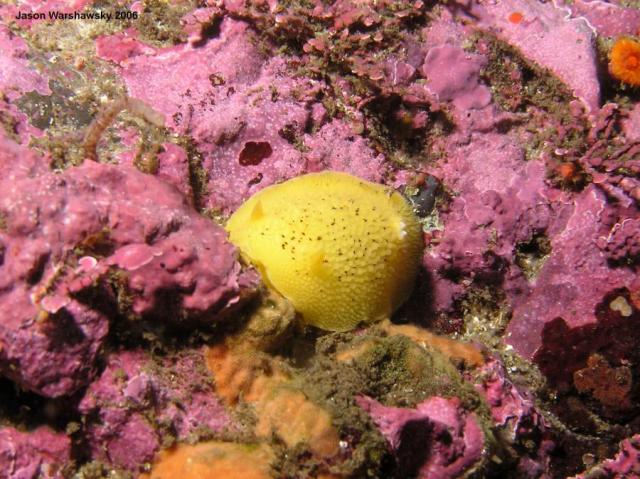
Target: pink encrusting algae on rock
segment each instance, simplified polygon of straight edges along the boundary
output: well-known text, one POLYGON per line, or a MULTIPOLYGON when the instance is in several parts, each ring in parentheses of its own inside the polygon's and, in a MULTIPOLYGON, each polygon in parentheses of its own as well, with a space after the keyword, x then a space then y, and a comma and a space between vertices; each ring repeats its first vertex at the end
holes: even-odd
POLYGON ((497 36, 521 51, 524 56, 542 67, 547 68, 571 88, 575 96, 581 99, 590 111, 596 111, 600 101, 600 86, 597 76, 597 63, 594 42, 594 34, 585 18, 570 18, 566 9, 555 5, 551 2, 542 2, 522 0, 506 0, 498 2, 469 2, 470 8, 465 14, 472 18, 477 27, 497 36), (515 23, 509 19, 512 12, 519 12, 522 16, 522 20, 515 23), (566 61, 569 57, 574 61, 566 61))
MULTIPOLYGON (((305 129, 322 106, 315 98, 325 87, 322 82, 292 77, 285 73, 286 65, 279 57, 266 62, 250 42, 245 23, 225 19, 221 25, 220 37, 196 48, 189 44, 157 51, 137 51, 121 61, 122 75, 131 94, 146 101, 167 117, 167 126, 177 132, 190 134, 203 158, 203 167, 209 178, 203 206, 226 211, 235 208, 251 194, 271 184, 317 169, 334 169, 358 174, 369 180, 381 180, 381 159, 343 126, 333 126, 332 155, 325 154, 324 132, 312 137, 305 136, 305 129), (195 71, 195 76, 166 76, 167 69, 174 71, 195 71)), ((112 60, 112 49, 104 49, 104 58, 112 60)))
POLYGON ((533 355, 542 343, 542 329, 546 323, 561 316, 571 328, 595 322, 595 309, 607 293, 631 284, 636 274, 626 268, 610 268, 606 257, 597 244, 600 235, 610 233, 602 228, 602 216, 606 210, 605 198, 595 188, 590 187, 571 204, 561 205, 547 230, 557 232, 551 239, 551 252, 535 281, 523 287, 513 299, 514 317, 509 326, 508 342, 524 355, 533 355))
POLYGON ((587 20, 590 26, 594 28, 599 35, 611 37, 625 35, 636 35, 640 30, 640 10, 633 8, 626 8, 619 2, 612 2, 597 0, 575 0, 571 1, 559 0, 555 0, 556 5, 563 8, 575 18, 583 18, 587 20))
POLYGON ((4 25, 0 25, 0 89, 11 99, 17 99, 23 94, 33 90, 45 95, 52 93, 47 84, 47 79, 29 67, 29 62, 25 57, 28 50, 27 45, 23 39, 15 35, 4 25), (20 79, 19 85, 16 84, 16 78, 20 79))
POLYGON ((29 479, 33 478, 56 479, 63 479, 69 473, 71 465, 71 441, 65 433, 57 433, 45 427, 41 427, 30 432, 23 432, 10 427, 2 426, 0 430, 0 464, 2 468, 0 472, 0 477, 4 479, 29 479))
POLYGON ((640 435, 634 435, 634 436, 621 442, 619 449, 614 458, 606 459, 593 466, 583 473, 571 477, 570 479, 589 479, 595 477, 604 477, 608 479, 623 479, 632 478, 640 476, 640 435))
POLYGON ((480 109, 488 105, 491 101, 491 94, 488 88, 479 82, 479 73, 484 64, 481 56, 467 54, 462 49, 447 45, 432 47, 427 54, 421 70, 423 75, 427 80, 428 87, 441 101, 451 101, 455 107, 463 111, 474 109, 480 109), (452 69, 451 65, 456 65, 452 69))
POLYGON ((434 397, 419 404, 413 409, 387 407, 370 398, 362 396, 357 399, 358 404, 369 414, 391 446, 396 457, 401 477, 452 479, 458 478, 470 473, 481 461, 483 454, 484 433, 474 415, 462 412, 459 400, 434 397))
MULTIPOLYGON (((173 293, 178 309, 164 311, 170 321, 185 315, 217 312, 238 301, 242 289, 255 283, 250 273, 243 273, 236 259, 235 248, 226 242, 223 230, 197 215, 173 187, 133 169, 119 168, 89 162, 80 167, 68 169, 62 174, 46 173, 33 177, 10 177, 2 183, 3 193, 0 205, 5 226, 0 235, 4 253, 0 283, 0 301, 4 310, 0 357, 3 371, 26 388, 51 396, 71 393, 87 383, 95 371, 95 360, 108 329, 108 319, 100 309, 95 309, 78 298, 81 292, 97 287, 107 299, 112 294, 108 287, 99 285, 110 271, 122 270, 127 273, 123 285, 132 296, 131 312, 142 315, 161 311, 168 306, 157 303, 161 290, 165 300, 173 293), (97 258, 97 264, 88 271, 74 269, 79 257, 88 254, 97 258), (51 361, 59 365, 55 368, 48 367, 51 361), (39 344, 39 348, 32 348, 27 344, 39 344), (84 252, 80 256, 75 252, 78 248, 84 252)), ((8 164, 16 158, 3 158, 3 163, 8 164)))
POLYGON ((552 452, 555 447, 552 429, 548 422, 534 403, 535 399, 528 391, 517 388, 509 378, 505 370, 505 366, 496 358, 492 358, 478 372, 480 378, 475 384, 476 388, 484 398, 489 406, 494 423, 501 429, 501 433, 510 438, 512 447, 519 449, 515 467, 519 476, 524 478, 543 477, 548 475, 552 452))
POLYGON ((113 353, 107 360, 106 368, 98 379, 90 385, 78 407, 80 412, 90 418, 86 426, 87 439, 93 457, 115 467, 136 472, 142 463, 151 461, 163 443, 171 439, 184 440, 193 433, 209 434, 233 428, 233 423, 213 392, 212 379, 206 372, 201 351, 197 350, 182 352, 177 356, 160 360, 141 350, 113 353))
POLYGON ((204 158, 203 166, 209 177, 206 207, 222 209, 235 208, 254 191, 274 182, 301 174, 304 170, 304 162, 300 153, 279 133, 286 130, 289 135, 300 136, 310 114, 303 104, 292 97, 292 89, 302 82, 279 81, 277 90, 272 91, 268 88, 282 67, 277 61, 266 64, 249 40, 243 23, 226 20, 221 27, 221 38, 207 42, 204 47, 197 48, 187 45, 162 50, 152 55, 140 55, 123 62, 123 76, 131 94, 141 98, 167 117, 167 126, 180 133, 189 132, 204 158), (243 151, 258 140, 269 146, 267 150, 242 160, 243 151), (192 71, 195 75, 166 76, 167 69, 174 71, 192 71), (283 98, 273 103, 271 98, 275 94, 283 98))

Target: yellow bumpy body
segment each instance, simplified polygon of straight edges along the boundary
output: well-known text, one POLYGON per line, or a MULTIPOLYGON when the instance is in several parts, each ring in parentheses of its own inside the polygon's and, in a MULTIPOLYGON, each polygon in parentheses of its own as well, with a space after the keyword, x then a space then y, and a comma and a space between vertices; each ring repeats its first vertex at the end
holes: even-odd
POLYGON ((345 173, 329 171, 305 175, 268 187, 251 197, 232 215, 227 224, 230 240, 261 272, 265 282, 290 300, 308 324, 330 331, 347 331, 362 323, 369 323, 388 317, 410 294, 420 263, 423 246, 420 224, 408 204, 400 194, 384 186, 368 182, 345 173))

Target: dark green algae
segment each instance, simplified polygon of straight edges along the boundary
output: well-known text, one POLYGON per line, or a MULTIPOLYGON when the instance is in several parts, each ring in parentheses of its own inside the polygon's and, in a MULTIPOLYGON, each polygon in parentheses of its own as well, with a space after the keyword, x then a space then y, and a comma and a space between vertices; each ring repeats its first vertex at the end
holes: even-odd
MULTIPOLYGON (((419 346, 404 335, 389 337, 373 326, 364 334, 338 333, 322 336, 315 342, 315 353, 307 358, 304 365, 293 368, 293 379, 289 387, 302 391, 311 401, 329 412, 334 426, 350 447, 328 464, 330 472, 352 478, 394 477, 395 461, 386 441, 368 415, 356 402, 357 396, 368 396, 389 407, 412 408, 432 396, 459 398, 463 409, 475 413, 485 436, 485 447, 488 452, 496 449, 488 406, 449 358, 433 348, 419 346), (358 351, 352 359, 340 362, 335 356, 350 350, 358 351)), ((321 465, 302 444, 292 450, 284 448, 276 442, 275 447, 280 453, 274 467, 279 477, 312 478, 319 470, 321 465)))

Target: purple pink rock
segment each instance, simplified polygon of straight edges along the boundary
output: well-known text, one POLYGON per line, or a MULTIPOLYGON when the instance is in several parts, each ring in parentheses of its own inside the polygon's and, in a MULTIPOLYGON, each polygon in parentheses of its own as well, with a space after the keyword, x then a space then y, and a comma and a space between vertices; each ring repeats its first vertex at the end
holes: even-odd
POLYGON ((514 308, 513 317, 508 329, 508 341, 523 355, 531 357, 542 344, 542 330, 544 325, 557 318, 562 318, 571 329, 596 322, 596 307, 611 291, 630 285, 635 277, 634 273, 626 268, 611 268, 605 255, 596 244, 602 228, 602 215, 606 207, 606 199, 594 187, 590 187, 569 203, 559 203, 555 218, 547 231, 551 232, 551 253, 534 281, 522 285, 521 289, 512 291, 514 308))
MULTIPOLYGON (((202 218, 192 205, 227 214, 260 188, 308 172, 334 168, 377 182, 409 185, 418 173, 392 164, 372 138, 367 109, 379 100, 400 103, 388 116, 406 126, 412 138, 427 132, 434 154, 416 168, 439 179, 451 200, 438 211, 441 230, 430 231, 423 264, 431 276, 430 308, 452 324, 459 319, 461 301, 478 286, 498 293, 512 313, 503 341, 538 364, 552 386, 571 392, 575 375, 586 369, 595 352, 616 372, 640 362, 637 352, 640 284, 636 280, 639 254, 638 177, 639 106, 600 104, 602 73, 595 36, 634 35, 640 26, 639 10, 597 0, 553 1, 506 0, 501 2, 455 1, 434 7, 424 28, 409 32, 401 29, 402 47, 374 61, 366 48, 353 50, 353 56, 330 75, 297 75, 333 47, 321 34, 305 39, 298 54, 262 54, 246 13, 252 2, 228 1, 191 11, 182 18, 186 42, 169 47, 147 43, 133 27, 87 40, 133 96, 165 116, 167 131, 190 140, 193 150, 164 141, 156 174, 146 175, 133 169, 137 131, 119 130, 125 148, 115 166, 87 163, 56 174, 49 170, 50 158, 33 153, 28 140, 44 136, 18 107, 28 95, 50 96, 50 67, 37 71, 30 44, 4 25, 0 27, 0 112, 0 356, 0 372, 21 387, 45 396, 82 395, 79 412, 87 427, 82 432, 92 458, 134 472, 172 438, 186 439, 203 425, 215 432, 231 424, 199 368, 199 353, 190 351, 158 361, 139 349, 112 352, 105 357, 105 369, 96 377, 114 309, 152 322, 217 321, 256 287, 257 276, 241 269, 222 229, 202 218), (486 33, 515 48, 536 75, 553 74, 578 100, 566 104, 570 122, 589 122, 594 126, 576 152, 552 148, 531 158, 531 127, 556 131, 544 141, 561 144, 569 127, 533 104, 516 113, 503 111, 495 102, 487 40, 477 41, 476 33, 486 33), (590 178, 576 192, 552 184, 549 177, 554 161, 581 166, 590 178), (549 245, 533 274, 517 262, 519 248, 541 238, 549 245), (372 97, 355 90, 352 76, 373 85, 372 97), (196 166, 205 182, 203 191, 196 191, 189 180, 196 166), (436 135, 436 116, 446 116, 451 130, 436 135), (216 34, 207 39, 207 27, 220 20, 216 34), (329 112, 328 99, 335 99, 341 113, 329 112), (541 123, 525 124, 536 115, 544 117, 541 123)), ((364 396, 359 401, 388 441, 403 472, 418 476, 457 477, 484 461, 485 435, 476 417, 461 406, 458 399, 430 398, 412 409, 386 407, 364 396)), ((518 477, 545 477, 551 468, 549 425, 526 392, 512 383, 499 361, 489 360, 473 383, 489 405, 495 431, 517 454, 518 477)), ((55 477, 71 455, 68 437, 42 429, 25 433, 6 427, 0 431, 0 471, 15 467, 12 477, 55 477)), ((379 4, 344 0, 310 8, 308 18, 322 20, 336 42, 366 42, 369 28, 388 34, 392 19, 408 14, 404 10, 381 16, 379 4)), ((621 477, 639 475, 636 435, 623 442, 619 454, 577 477, 621 477)), ((27 1, 0 6, 0 15, 7 24, 20 11, 76 10, 91 2, 27 1)), ((298 23, 297 13, 270 1, 256 8, 280 27, 298 23)), ((41 21, 17 21, 19 31, 35 30, 41 21)), ((513 85, 522 86, 522 75, 514 70, 513 85)), ((417 1, 412 9, 427 8, 417 1)))
POLYGON ((103 58, 118 62, 131 95, 141 99, 166 116, 168 127, 180 134, 189 134, 203 158, 202 166, 209 179, 202 207, 230 212, 254 192, 272 184, 311 171, 329 168, 354 173, 371 180, 380 180, 384 171, 381 157, 373 152, 348 126, 339 122, 322 129, 315 135, 305 134, 305 128, 310 123, 320 127, 323 122, 323 107, 315 99, 324 85, 320 82, 291 76, 283 59, 278 57, 266 61, 249 40, 246 24, 228 19, 221 24, 219 37, 197 47, 189 44, 159 50, 145 49, 129 37, 105 37, 98 40, 98 52, 103 58), (166 76, 167 71, 193 71, 192 75, 166 76), (331 138, 331 156, 326 152, 328 134, 331 138), (114 55, 121 50, 129 52, 125 59, 114 55))
POLYGON ((441 45, 430 49, 420 70, 427 81, 428 88, 442 101, 451 101, 456 108, 464 111, 483 108, 491 103, 491 94, 488 88, 479 82, 479 74, 481 69, 485 64, 482 56, 465 53, 462 49, 447 45, 441 45))
POLYGON ((627 35, 636 35, 640 29, 640 10, 632 8, 626 8, 613 2, 597 0, 574 0, 570 2, 559 0, 556 3, 570 12, 572 17, 586 19, 591 27, 600 35, 609 37, 627 35))
POLYGON ((398 462, 399 473, 401 477, 452 479, 458 478, 481 464, 484 459, 484 434, 474 414, 463 412, 459 398, 447 399, 439 397, 432 397, 417 405, 414 409, 387 407, 368 397, 364 396, 357 398, 358 404, 366 411, 390 445, 398 462))
POLYGON ((23 432, 7 426, 0 428, 0 479, 62 479, 68 476, 71 465, 71 440, 63 433, 57 433, 45 427, 41 427, 29 432, 23 432))
POLYGON ((275 82, 276 77, 282 76, 284 64, 276 59, 266 63, 249 40, 245 24, 226 19, 222 24, 220 37, 196 48, 188 44, 134 56, 122 62, 122 74, 131 95, 141 99, 166 116, 168 126, 178 133, 191 135, 203 159, 203 167, 210 178, 203 207, 228 210, 236 207, 253 192, 276 181, 299 175, 304 171, 305 163, 301 153, 282 135, 301 136, 310 114, 304 103, 294 99, 294 88, 309 89, 301 82, 285 77, 275 82), (194 73, 167 76, 166 71, 194 73))
POLYGON ((30 91, 36 91, 43 95, 51 94, 46 78, 44 78, 36 71, 30 67, 27 57, 28 48, 26 42, 21 38, 12 33, 10 29, 4 25, 0 25, 0 88, 9 98, 14 100, 20 97, 21 95, 30 91))
MULTIPOLYGON (((198 215, 173 187, 164 182, 133 169, 86 162, 82 166, 69 169, 60 174, 44 173, 34 177, 10 175, 2 184, 4 193, 0 201, 0 208, 6 226, 0 234, 4 260, 1 266, 0 295, 3 319, 0 331, 0 366, 3 372, 26 388, 50 396, 69 394, 86 384, 93 374, 95 361, 108 330, 108 318, 101 309, 82 300, 82 292, 97 288, 106 299, 112 298, 111 288, 100 282, 111 271, 119 270, 126 274, 124 283, 131 297, 131 312, 141 316, 156 311, 156 320, 175 321, 188 317, 216 314, 238 302, 243 290, 250 290, 256 279, 253 273, 243 273, 236 259, 236 249, 227 242, 224 231, 198 215), (95 264, 81 266, 78 261, 85 256, 95 257, 95 264)), ((4 157, 2 163, 9 163, 16 158, 4 157)), ((8 146, 8 153, 17 148, 8 146)))
POLYGON ((180 353, 174 357, 155 358, 142 350, 116 352, 109 356, 106 367, 100 377, 90 385, 79 405, 79 412, 88 418, 84 433, 93 458, 120 469, 136 471, 145 463, 150 462, 163 443, 168 444, 175 440, 184 441, 193 433, 214 433, 232 427, 231 419, 214 394, 212 379, 207 372, 201 353, 197 350, 180 353))
POLYGON ((619 452, 613 458, 607 459, 580 474, 571 477, 570 479, 589 479, 593 478, 606 479, 624 479, 640 477, 640 435, 634 435, 633 437, 623 440, 620 444, 619 452))
POLYGON ((526 478, 549 477, 549 468, 551 460, 551 454, 555 446, 552 436, 551 428, 547 421, 535 405, 535 399, 527 390, 516 387, 508 377, 503 363, 496 358, 492 358, 480 368, 475 386, 477 391, 484 397, 491 411, 492 418, 496 429, 500 431, 501 439, 509 442, 510 446, 517 451, 516 467, 517 477, 526 478))
POLYGON ((625 218, 621 221, 615 223, 609 232, 607 236, 601 236, 597 242, 598 247, 604 251, 608 259, 618 263, 634 264, 640 261, 640 218, 625 218))
POLYGON ((588 109, 595 112, 599 108, 600 96, 600 85, 598 80, 596 54, 594 43, 594 33, 585 18, 571 18, 566 9, 558 6, 553 2, 542 2, 522 0, 513 0, 497 2, 481 2, 475 1, 459 3, 469 4, 466 18, 472 19, 477 28, 487 31, 520 50, 526 58, 542 67, 550 70, 572 90, 575 96, 582 100, 588 109), (513 13, 521 14, 521 20, 513 22, 513 13))
MULTIPOLYGON (((525 357, 532 357, 541 346, 544 324, 563 316, 570 328, 596 322, 595 308, 610 291, 629 285, 635 275, 630 269, 611 268, 607 256, 635 262, 635 225, 632 211, 609 225, 610 231, 603 228, 606 197, 592 186, 579 194, 568 194, 548 185, 546 166, 539 160, 524 162, 526 136, 509 132, 501 133, 496 126, 502 122, 508 124, 515 120, 489 105, 481 110, 466 108, 466 114, 454 115, 457 128, 440 145, 448 160, 426 169, 454 193, 454 198, 441 216, 445 230, 432 232, 435 239, 425 254, 424 263, 432 275, 434 310, 449 312, 471 284, 494 284, 505 291, 513 308, 506 341, 525 357), (541 236, 549 239, 551 251, 535 277, 527 279, 516 261, 517 247, 541 236)), ((553 70, 552 65, 529 53, 529 49, 540 48, 539 55, 551 53, 542 25, 555 35, 567 28, 580 28, 566 20, 553 5, 516 2, 494 4, 472 5, 471 12, 481 17, 478 28, 487 28, 522 49, 523 55, 553 70), (515 11, 524 15, 521 23, 512 24, 507 17, 515 11)), ((464 28, 456 25, 445 11, 441 20, 433 23, 426 34, 433 42, 446 42, 447 48, 463 43, 464 28)), ((461 62, 457 62, 449 69, 433 69, 432 79, 445 85, 461 62)), ((463 101, 469 93, 460 88, 445 99, 449 102, 463 101)), ((604 129, 610 120, 602 120, 603 124, 595 123, 593 130, 604 129)), ((595 81, 595 76, 586 75, 579 81, 595 81)), ((591 92, 597 91, 585 84, 580 84, 591 92)), ((597 100, 587 100, 594 109, 597 100)), ((557 74, 570 85, 572 80, 557 74)), ((604 115, 594 115, 594 122, 604 115)), ((574 84, 574 93, 580 89, 574 84)))

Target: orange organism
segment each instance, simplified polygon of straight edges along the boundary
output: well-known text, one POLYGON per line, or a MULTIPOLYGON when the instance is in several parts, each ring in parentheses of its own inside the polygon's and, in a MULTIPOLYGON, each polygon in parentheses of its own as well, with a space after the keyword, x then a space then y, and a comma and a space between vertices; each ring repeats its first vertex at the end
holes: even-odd
POLYGON ((509 22, 510 22, 514 24, 519 24, 523 19, 523 14, 519 12, 514 12, 510 14, 508 18, 509 22))
POLYGON ((631 85, 640 86, 640 42, 627 38, 620 38, 615 43, 610 53, 609 70, 613 77, 631 85))
POLYGON ((556 185, 556 186, 563 187, 573 190, 581 190, 586 184, 587 180, 587 176, 583 169, 579 167, 580 166, 570 162, 563 162, 552 166, 552 176, 556 185))
POLYGON ((571 163, 562 163, 558 168, 558 172, 563 181, 571 181, 575 177, 577 170, 576 166, 571 163))

